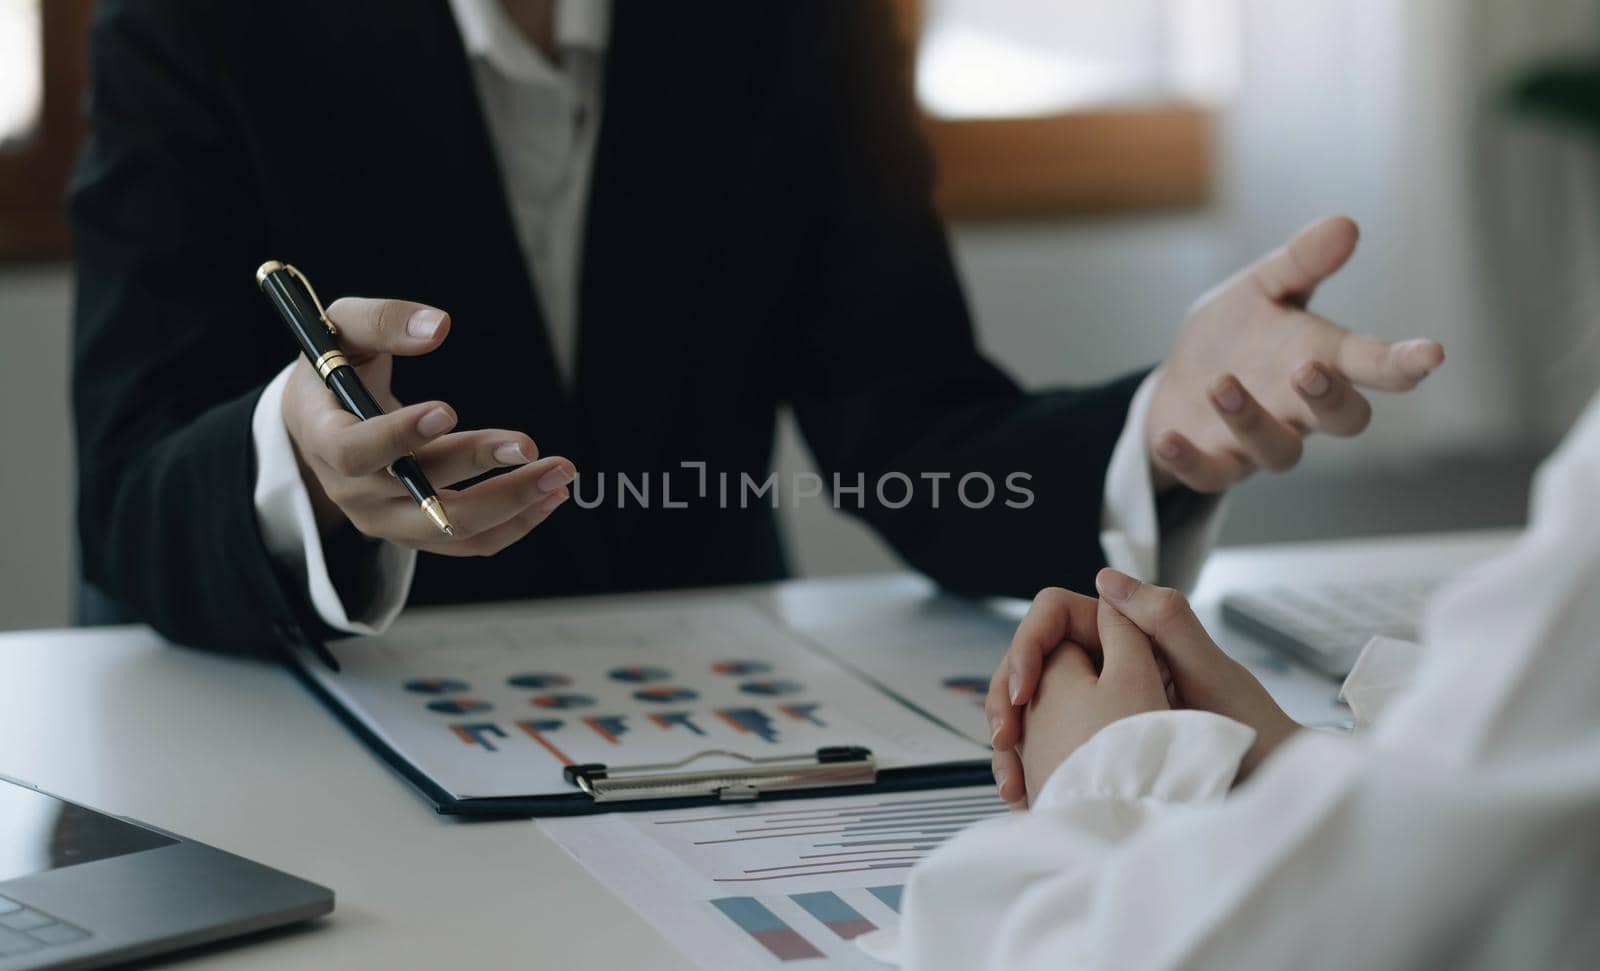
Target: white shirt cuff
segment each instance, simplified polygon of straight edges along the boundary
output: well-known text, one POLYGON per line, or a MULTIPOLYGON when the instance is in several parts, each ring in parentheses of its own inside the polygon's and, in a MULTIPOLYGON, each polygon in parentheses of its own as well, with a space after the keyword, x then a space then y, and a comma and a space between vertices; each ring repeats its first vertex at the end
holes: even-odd
POLYGON ((1105 726, 1075 751, 1052 773, 1031 808, 1037 812, 1087 797, 1131 801, 1150 799, 1172 803, 1192 803, 1219 800, 1229 792, 1238 774, 1239 764, 1256 739, 1255 730, 1226 716, 1197 710, 1170 710, 1134 715, 1105 726))
POLYGON ((1223 518, 1224 504, 1221 497, 1200 496, 1163 523, 1157 504, 1144 433, 1156 385, 1162 372, 1158 369, 1144 379, 1132 400, 1125 425, 1115 447, 1106 473, 1101 523, 1101 546, 1109 566, 1142 580, 1189 591, 1194 586, 1209 550, 1215 543, 1223 518))
POLYGON ((256 481, 253 497, 258 522, 269 554, 308 591, 311 603, 324 623, 338 631, 358 635, 383 633, 403 608, 415 570, 416 552, 388 542, 378 544, 370 565, 373 595, 358 616, 352 616, 330 577, 316 520, 282 416, 283 395, 294 365, 288 366, 269 383, 257 403, 251 423, 256 457, 256 481))
POLYGON ((1339 698, 1351 707, 1356 733, 1372 730, 1384 713, 1392 708, 1395 701, 1411 689, 1422 661, 1424 649, 1419 643, 1382 636, 1374 636, 1365 647, 1342 685, 1339 698))

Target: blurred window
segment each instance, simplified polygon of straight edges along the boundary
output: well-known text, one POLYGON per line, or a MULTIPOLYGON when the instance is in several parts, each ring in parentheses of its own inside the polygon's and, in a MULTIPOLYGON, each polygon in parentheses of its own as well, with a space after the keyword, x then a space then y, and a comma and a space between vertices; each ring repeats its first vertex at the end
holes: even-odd
POLYGON ((0 0, 0 152, 29 139, 35 133, 43 101, 43 38, 40 26, 39 5, 42 0, 0 0))
POLYGON ((950 0, 924 0, 915 78, 918 101, 932 117, 953 119, 1034 116, 1120 105, 1145 105, 1175 101, 1211 105, 1227 98, 1235 81, 1237 28, 1230 0, 950 0))
POLYGON ((92 0, 0 0, 0 261, 58 260, 68 256, 69 243, 63 208, 68 175, 84 133, 83 101, 87 75, 87 34, 92 0))
POLYGON ((1237 82, 1239 29, 1235 0, 894 0, 907 36, 915 49, 913 86, 939 170, 938 200, 943 214, 952 219, 1056 217, 1081 213, 1191 207, 1206 203, 1211 183, 1211 113, 1230 97, 1237 82))

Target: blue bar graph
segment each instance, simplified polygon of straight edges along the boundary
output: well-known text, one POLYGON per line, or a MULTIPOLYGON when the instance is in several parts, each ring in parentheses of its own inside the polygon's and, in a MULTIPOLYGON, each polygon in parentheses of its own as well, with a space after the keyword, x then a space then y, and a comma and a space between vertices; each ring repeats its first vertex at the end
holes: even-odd
POLYGON ((696 735, 706 735, 705 731, 692 720, 692 713, 686 712, 664 712, 649 714, 650 720, 663 730, 669 730, 674 727, 682 727, 696 735))
POLYGON ((468 724, 453 724, 449 726, 453 733, 466 744, 480 746, 490 752, 496 752, 497 748, 493 743, 492 738, 507 739, 506 733, 495 723, 470 723, 468 724))
POLYGON ((759 709, 749 708, 717 709, 714 713, 738 732, 754 734, 769 743, 777 743, 780 734, 773 726, 773 720, 759 709))
POLYGON ((870 887, 866 889, 895 912, 900 914, 904 885, 889 885, 888 886, 870 887))
POLYGON ((849 940, 864 933, 876 930, 877 926, 833 892, 823 891, 791 895, 792 900, 825 925, 842 939, 849 940))
POLYGON ((758 900, 750 897, 732 897, 711 900, 713 905, 778 959, 783 962, 824 957, 823 953, 758 900))

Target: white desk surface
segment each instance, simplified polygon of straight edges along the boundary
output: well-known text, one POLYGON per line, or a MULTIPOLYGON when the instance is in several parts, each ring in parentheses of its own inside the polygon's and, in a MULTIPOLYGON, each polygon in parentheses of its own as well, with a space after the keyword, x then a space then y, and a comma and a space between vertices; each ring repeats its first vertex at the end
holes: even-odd
MULTIPOLYGON (((691 965, 527 821, 461 823, 440 816, 339 725, 284 669, 172 647, 141 626, 0 634, 0 771, 98 809, 141 819, 329 886, 338 894, 335 914, 307 929, 274 935, 249 946, 214 949, 176 962, 183 968, 442 968, 490 965, 561 968, 651 967, 671 971, 691 965)), ((1301 580, 1396 575, 1481 559, 1511 535, 1495 532, 1224 550, 1212 557, 1195 597, 1209 605, 1226 589, 1301 580)), ((799 581, 729 593, 771 606, 796 627, 917 623, 931 592, 926 582, 907 573, 838 580, 799 581)), ((1213 625, 1220 642, 1238 636, 1213 625)))

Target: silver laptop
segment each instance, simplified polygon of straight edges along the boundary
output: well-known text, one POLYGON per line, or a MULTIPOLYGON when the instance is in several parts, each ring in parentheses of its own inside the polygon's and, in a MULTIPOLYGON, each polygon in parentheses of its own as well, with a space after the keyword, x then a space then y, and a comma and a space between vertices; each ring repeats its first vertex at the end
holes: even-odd
POLYGON ((1415 641, 1421 616, 1429 597, 1449 579, 1445 574, 1404 579, 1362 580, 1344 582, 1286 584, 1232 592, 1222 597, 1222 616, 1229 625, 1253 636, 1266 646, 1292 656, 1320 672, 1339 679, 1347 676, 1370 639, 1379 635, 1415 641))
POLYGON ((88 968, 150 956, 318 917, 333 910, 334 895, 330 890, 142 823, 106 815, 51 796, 25 783, 0 775, 0 970, 88 968))

